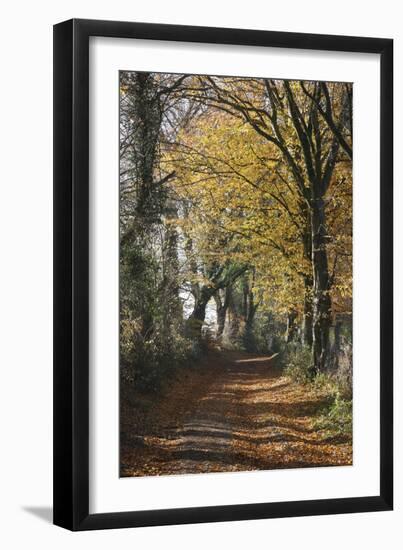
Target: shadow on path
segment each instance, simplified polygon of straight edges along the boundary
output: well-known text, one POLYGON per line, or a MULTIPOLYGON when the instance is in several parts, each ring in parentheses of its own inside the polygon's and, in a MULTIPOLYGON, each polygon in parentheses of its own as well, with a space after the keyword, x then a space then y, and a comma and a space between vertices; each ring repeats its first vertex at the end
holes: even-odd
POLYGON ((307 387, 293 383, 276 368, 272 357, 264 357, 238 352, 224 352, 220 355, 212 353, 200 368, 202 375, 196 372, 185 381, 179 380, 153 408, 141 430, 134 424, 127 423, 122 435, 121 464, 121 476, 165 475, 169 474, 266 469, 351 464, 351 442, 346 438, 328 438, 314 429, 314 419, 328 403, 324 395, 316 394, 307 387), (177 401, 178 411, 174 406, 177 401))

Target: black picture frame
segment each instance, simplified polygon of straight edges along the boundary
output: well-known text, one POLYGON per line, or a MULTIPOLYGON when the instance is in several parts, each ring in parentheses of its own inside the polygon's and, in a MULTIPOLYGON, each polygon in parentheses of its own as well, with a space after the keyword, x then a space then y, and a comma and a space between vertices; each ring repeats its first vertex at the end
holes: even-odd
POLYGON ((336 36, 248 30, 72 19, 54 26, 54 524, 72 530, 84 530, 224 521, 391 510, 393 504, 393 256, 393 41, 389 39, 336 36), (244 45, 330 51, 374 53, 381 56, 380 192, 381 224, 380 293, 380 489, 377 495, 333 499, 233 505, 93 514, 89 513, 89 183, 89 39, 93 36, 236 45, 244 45))

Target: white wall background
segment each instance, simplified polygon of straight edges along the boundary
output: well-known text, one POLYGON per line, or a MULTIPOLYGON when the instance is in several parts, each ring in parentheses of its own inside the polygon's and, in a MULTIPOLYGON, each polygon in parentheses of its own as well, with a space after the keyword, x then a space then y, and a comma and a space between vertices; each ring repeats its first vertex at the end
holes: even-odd
MULTIPOLYGON (((255 521, 235 523, 165 527, 88 533, 71 533, 50 525, 51 510, 52 348, 51 312, 52 302, 52 121, 52 24, 72 17, 250 28, 289 31, 388 37, 395 38, 395 138, 395 182, 402 180, 403 166, 399 153, 403 148, 402 116, 403 78, 403 39, 401 3, 396 0, 385 0, 381 3, 368 0, 325 2, 321 0, 290 0, 286 2, 218 0, 191 2, 153 0, 136 3, 132 0, 101 0, 15 1, 3 5, 1 16, 0 152, 0 251, 2 260, 0 272, 1 353, 0 406, 0 515, 1 519, 0 544, 5 548, 89 548, 126 548, 134 544, 139 548, 219 548, 270 547, 307 549, 400 548, 402 543, 403 503, 403 480, 400 466, 403 462, 402 398, 403 380, 399 365, 403 358, 403 343, 401 338, 403 295, 396 287, 395 377, 396 411, 396 511, 386 513, 255 521)), ((403 278, 402 244, 403 228, 401 220, 396 221, 396 281, 403 278)), ((396 219, 403 204, 403 190, 396 184, 395 207, 396 219)))

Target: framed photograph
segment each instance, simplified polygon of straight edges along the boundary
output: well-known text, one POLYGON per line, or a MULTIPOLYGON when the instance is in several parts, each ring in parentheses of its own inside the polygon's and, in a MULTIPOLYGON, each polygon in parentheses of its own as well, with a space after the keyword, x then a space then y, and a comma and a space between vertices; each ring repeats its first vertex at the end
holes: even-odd
POLYGON ((391 510, 393 505, 392 380, 393 330, 393 149, 392 145, 393 41, 384 39, 72 19, 54 26, 54 524, 73 530, 82 530, 391 510))

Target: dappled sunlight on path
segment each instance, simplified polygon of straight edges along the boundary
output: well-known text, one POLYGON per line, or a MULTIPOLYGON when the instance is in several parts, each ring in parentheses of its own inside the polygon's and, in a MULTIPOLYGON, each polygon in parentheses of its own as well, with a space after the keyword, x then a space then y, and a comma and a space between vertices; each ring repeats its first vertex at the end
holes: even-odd
POLYGON ((122 412, 121 455, 121 476, 133 476, 232 471, 317 466, 346 465, 352 462, 351 440, 341 438, 326 438, 324 434, 314 429, 314 418, 326 404, 325 397, 304 386, 292 382, 275 367, 275 356, 265 357, 238 352, 227 351, 220 354, 212 353, 199 365, 193 368, 169 387, 162 398, 150 405, 147 414, 142 415, 136 408, 125 407, 122 412))

